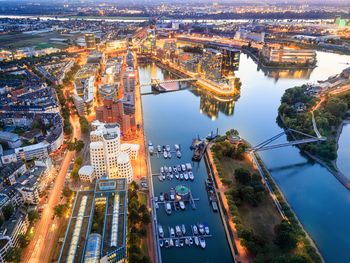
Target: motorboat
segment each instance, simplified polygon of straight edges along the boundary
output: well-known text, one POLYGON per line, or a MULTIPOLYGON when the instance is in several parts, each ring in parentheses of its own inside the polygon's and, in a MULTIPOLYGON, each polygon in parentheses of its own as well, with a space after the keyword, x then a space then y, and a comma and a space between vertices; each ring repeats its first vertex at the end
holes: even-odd
POLYGON ((177 179, 179 179, 179 174, 177 172, 175 175, 176 180, 177 179))
POLYGON ((166 179, 165 174, 162 175, 162 176, 163 181, 164 180, 166 179))
POLYGON ((175 246, 178 247, 179 247, 180 243, 179 239, 175 239, 175 246))
POLYGON ((193 228, 193 233, 194 235, 198 235, 198 229, 196 225, 193 225, 192 230, 193 228))
POLYGON ((161 146, 159 145, 157 145, 157 151, 160 152, 161 152, 161 146))
POLYGON ((195 246, 199 246, 199 240, 197 236, 194 237, 194 243, 197 245, 195 246))
POLYGON ((187 238, 189 239, 189 245, 192 245, 193 244, 193 240, 192 237, 187 238))
POLYGON ((180 247, 183 247, 184 245, 184 240, 182 239, 180 239, 180 247))
MULTIPOLYGON (((159 243, 160 247, 163 247, 164 243, 163 240, 159 240, 159 243)), ((169 247, 169 244, 168 245, 169 247)))
POLYGON ((186 163, 185 167, 186 165, 186 170, 188 171, 192 171, 192 167, 191 163, 186 163))
POLYGON ((161 182, 163 179, 162 175, 159 175, 158 178, 161 182))
MULTIPOLYGON (((165 248, 168 248, 170 244, 168 239, 167 238, 164 242, 165 248)), ((161 241, 162 241, 162 240, 161 239, 161 241)))
POLYGON ((205 234, 208 235, 210 234, 210 231, 208 226, 206 226, 204 227, 205 231, 205 234))
POLYGON ((176 151, 180 150, 180 148, 178 144, 174 144, 174 147, 176 151))
POLYGON ((202 237, 199 238, 200 246, 204 249, 206 247, 206 243, 204 238, 202 237))
POLYGON ((176 237, 175 236, 175 231, 173 227, 170 227, 169 231, 171 239, 172 238, 176 237))
POLYGON ((185 173, 184 174, 184 179, 187 181, 189 178, 189 176, 187 172, 185 173))
POLYGON ((170 179, 170 180, 174 178, 174 175, 172 173, 169 175, 170 179))
POLYGON ((164 237, 164 233, 163 228, 161 225, 158 225, 158 229, 159 237, 162 238, 164 237))
POLYGON ((177 165, 177 171, 180 172, 181 172, 181 165, 177 165))
POLYGON ((161 191, 159 198, 159 199, 162 203, 164 200, 164 195, 161 191))
POLYGON ((173 172, 176 173, 177 173, 177 169, 175 165, 173 168, 173 172))
POLYGON ((170 165, 168 169, 170 174, 171 172, 172 174, 172 170, 173 171, 171 166, 170 165))
POLYGON ((200 234, 203 235, 205 233, 204 226, 203 224, 198 224, 198 229, 200 234))
POLYGON ((176 151, 176 154, 177 158, 181 158, 182 155, 180 151, 176 151))
POLYGON ((166 145, 165 148, 167 152, 170 152, 171 148, 170 150, 170 145, 166 145))
POLYGON ((164 172, 164 167, 160 167, 160 173, 163 174, 164 172))
POLYGON ((179 203, 181 210, 185 210, 185 205, 183 201, 179 201, 179 203))
POLYGON ((168 152, 167 155, 170 160, 172 156, 170 152, 168 152))
POLYGON ((154 152, 154 147, 151 141, 148 142, 148 147, 150 154, 153 154, 154 152))
POLYGON ((172 212, 171 204, 167 202, 166 204, 165 202, 165 209, 167 214, 170 215, 172 212))
POLYGON ((168 153, 165 151, 163 151, 163 156, 165 159, 168 158, 168 153))
POLYGON ((166 166, 164 166, 164 172, 167 173, 168 173, 168 167, 166 166))
POLYGON ((185 235, 186 233, 186 228, 184 224, 182 224, 181 227, 182 234, 185 235))
POLYGON ((175 228, 176 237, 177 236, 179 237, 182 236, 182 232, 180 226, 176 225, 175 228))
POLYGON ((154 196, 154 201, 157 202, 158 202, 158 197, 156 196, 154 196))
POLYGON ((170 239, 169 242, 170 247, 173 247, 174 246, 174 242, 173 239, 170 239))
POLYGON ((186 170, 186 166, 183 164, 181 164, 181 168, 184 173, 186 170))
POLYGON ((184 175, 181 173, 179 177, 181 181, 182 180, 184 179, 184 175))
POLYGON ((194 176, 192 172, 189 172, 188 174, 189 176, 189 178, 192 182, 194 180, 194 176))
POLYGON ((185 244, 189 246, 190 244, 189 239, 187 238, 185 238, 185 244))

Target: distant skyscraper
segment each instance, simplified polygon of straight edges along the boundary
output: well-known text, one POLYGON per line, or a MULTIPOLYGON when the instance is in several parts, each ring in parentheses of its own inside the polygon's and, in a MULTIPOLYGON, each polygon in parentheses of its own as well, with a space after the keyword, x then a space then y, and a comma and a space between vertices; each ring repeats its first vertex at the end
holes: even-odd
POLYGON ((96 42, 95 35, 91 33, 87 33, 86 35, 85 33, 85 38, 86 48, 91 50, 96 48, 96 42))

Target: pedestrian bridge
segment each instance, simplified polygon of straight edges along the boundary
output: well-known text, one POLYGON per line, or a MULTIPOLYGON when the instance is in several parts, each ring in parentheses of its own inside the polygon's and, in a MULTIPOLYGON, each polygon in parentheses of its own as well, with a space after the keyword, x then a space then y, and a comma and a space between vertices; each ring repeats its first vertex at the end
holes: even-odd
POLYGON ((248 149, 248 151, 256 152, 261 151, 274 149, 284 147, 303 144, 316 142, 325 141, 327 140, 327 138, 320 135, 320 133, 315 131, 317 135, 317 137, 298 131, 289 128, 282 132, 259 144, 254 147, 248 149), (291 133, 304 136, 305 138, 288 142, 270 145, 272 142, 276 140, 282 136, 286 134, 293 134, 291 133))
POLYGON ((198 79, 194 78, 183 78, 179 79, 163 80, 161 81, 160 79, 152 78, 150 83, 144 83, 140 84, 140 87, 147 86, 157 86, 161 84, 170 83, 180 82, 195 81, 198 79))

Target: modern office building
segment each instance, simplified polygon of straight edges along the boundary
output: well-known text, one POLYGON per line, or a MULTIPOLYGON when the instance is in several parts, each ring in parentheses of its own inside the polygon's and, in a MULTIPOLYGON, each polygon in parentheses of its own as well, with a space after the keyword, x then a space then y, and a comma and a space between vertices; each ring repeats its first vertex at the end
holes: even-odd
POLYGON ((316 63, 316 52, 313 50, 295 49, 285 48, 281 46, 279 49, 274 49, 270 47, 265 45, 262 50, 261 53, 268 61, 278 63, 287 63, 302 64, 307 63, 312 65, 312 64, 316 63))
POLYGON ((4 131, 0 131, 0 143, 5 143, 10 148, 16 148, 21 146, 22 144, 22 142, 20 138, 17 134, 9 132, 4 131))
POLYGON ((215 49, 208 48, 203 50, 203 55, 200 64, 200 70, 201 74, 203 74, 206 79, 212 80, 216 80, 221 78, 222 76, 222 65, 223 57, 222 53, 215 49))
POLYGON ((85 33, 85 40, 86 48, 90 50, 92 50, 96 48, 96 42, 95 35, 91 33, 87 33, 86 35, 85 33))
POLYGON ((96 178, 101 178, 104 176, 108 176, 108 178, 127 178, 129 184, 133 179, 133 175, 131 167, 130 159, 128 154, 124 155, 124 154, 121 150, 120 137, 121 133, 119 124, 116 123, 112 124, 103 123, 95 120, 92 124, 92 130, 90 134, 91 143, 90 144, 90 150, 91 164, 94 169, 96 178))
POLYGON ((85 165, 80 168, 78 172, 79 178, 81 181, 86 182, 93 182, 96 177, 95 176, 95 172, 93 167, 89 165, 85 165))

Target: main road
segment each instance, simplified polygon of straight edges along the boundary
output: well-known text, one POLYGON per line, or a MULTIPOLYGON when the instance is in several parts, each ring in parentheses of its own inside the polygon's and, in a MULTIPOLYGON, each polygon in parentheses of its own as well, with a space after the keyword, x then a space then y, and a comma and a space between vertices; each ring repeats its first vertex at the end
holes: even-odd
MULTIPOLYGON (((49 258, 53 247, 57 246, 56 239, 57 235, 56 230, 58 229, 57 224, 58 224, 56 219, 53 219, 54 215, 54 208, 58 203, 59 205, 61 193, 64 187, 65 176, 66 176, 70 163, 75 155, 75 152, 69 150, 65 155, 61 165, 59 168, 59 172, 57 177, 55 180, 53 188, 49 196, 48 202, 46 206, 41 215, 40 220, 36 224, 34 231, 34 235, 31 241, 25 250, 22 256, 22 261, 29 263, 40 263, 49 262, 49 258)), ((71 115, 70 120, 72 124, 73 132, 73 138, 80 139, 81 135, 79 120, 77 116, 73 117, 71 115)))

